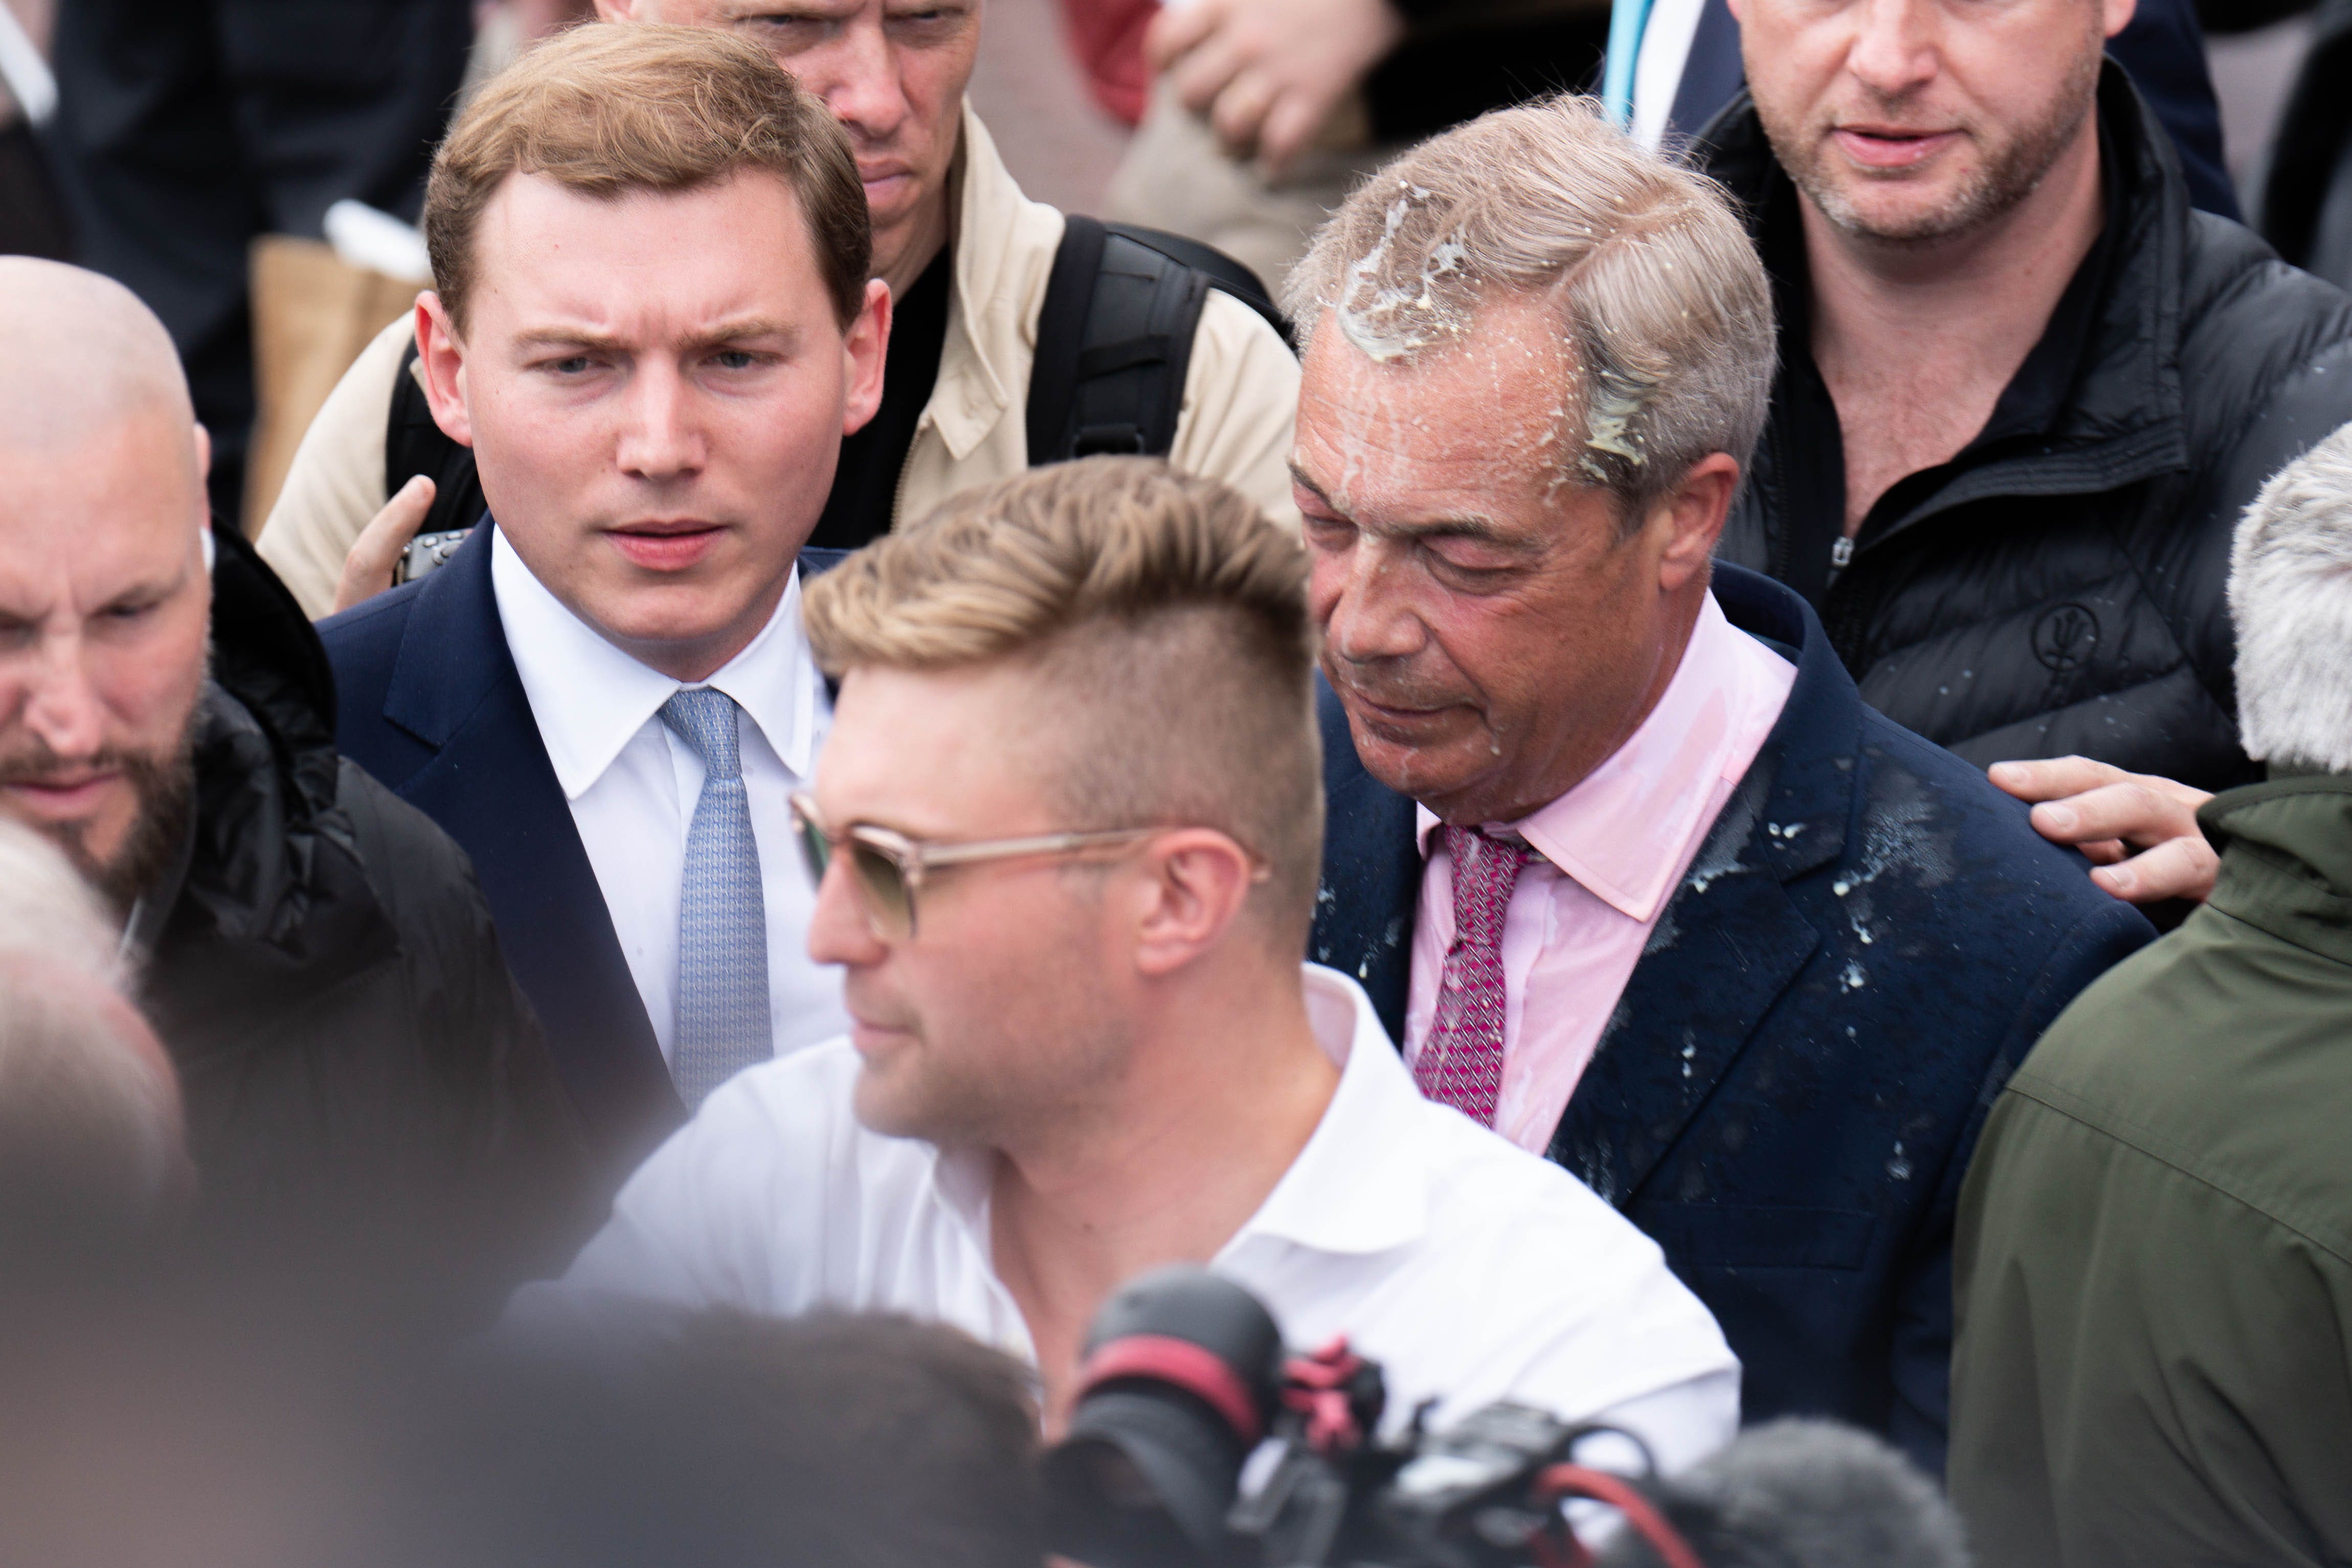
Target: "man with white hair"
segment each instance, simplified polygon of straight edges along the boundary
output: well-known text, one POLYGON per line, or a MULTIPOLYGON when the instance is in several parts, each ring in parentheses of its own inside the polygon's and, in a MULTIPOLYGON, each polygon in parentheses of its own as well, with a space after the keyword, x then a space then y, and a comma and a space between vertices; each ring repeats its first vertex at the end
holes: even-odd
POLYGON ((1774 348, 1765 274, 1719 191, 1609 128, 1587 101, 1564 99, 1486 117, 1409 153, 1351 196, 1292 276, 1291 311, 1307 335, 1295 473, 1329 688, 1322 696, 1329 830, 1310 957, 1359 977, 1428 1092, 1574 1172, 1649 1233, 1721 1323, 1744 1368, 1744 1414, 1824 1413, 1888 1432, 1931 1469, 1941 1461, 1949 1327, 1948 1231, 1958 1183, 1989 1095, 2070 996, 2152 933, 1973 769, 1868 709, 1803 600, 1758 574, 1709 563, 1763 422, 1774 348))
POLYGON ((1953 1488, 1984 1561, 2018 1564, 2323 1563, 2352 1560, 2352 427, 2347 426, 2273 478, 2236 530, 2230 577, 2242 742, 2270 778, 2213 797, 2197 817, 2221 854, 2210 899, 2183 926, 2085 991, 2035 1047, 1994 1109, 1962 1197, 1956 1256, 1959 1333, 1954 1374, 1953 1488))
MULTIPOLYGON (((353 1231, 362 1218, 424 1225, 436 1250, 480 1241, 504 1248, 568 1209, 577 1151, 538 1028, 513 986, 464 857, 438 829, 335 754, 331 679, 316 637, 289 595, 234 531, 209 529, 204 480, 209 447, 163 327, 126 289, 96 274, 51 262, 0 258, 0 813, 44 834, 100 890, 120 940, 142 963, 139 994, 177 1068, 205 1201, 226 1213, 353 1231)), ((74 901, 60 899, 52 918, 70 923, 74 901)))

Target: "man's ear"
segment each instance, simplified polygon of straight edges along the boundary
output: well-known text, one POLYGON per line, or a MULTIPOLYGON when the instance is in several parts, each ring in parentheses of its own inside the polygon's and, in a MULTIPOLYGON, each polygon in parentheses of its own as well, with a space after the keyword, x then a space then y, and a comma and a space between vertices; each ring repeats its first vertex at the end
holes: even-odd
POLYGON ((876 415, 882 398, 888 338, 893 318, 893 302, 887 284, 877 278, 867 281, 864 304, 845 336, 846 383, 844 436, 853 435, 876 415))
POLYGON ((429 289, 419 295, 415 309, 415 334, 418 350, 417 365, 436 425, 452 440, 469 447, 473 445, 470 420, 465 403, 464 347, 437 293, 429 289))
POLYGON ((1141 916, 1137 928, 1137 965, 1141 973, 1155 978, 1172 973, 1218 945, 1242 911, 1257 877, 1256 863, 1232 837, 1210 828, 1182 828, 1158 835, 1140 852, 1144 870, 1141 916))
POLYGON ((2136 16, 2137 0, 2103 0, 2103 19, 2104 36, 2111 40, 2123 31, 2136 16))
POLYGON ((214 542, 211 530, 212 515, 207 486, 213 457, 212 442, 208 429, 199 420, 192 426, 193 453, 196 470, 193 509, 197 536, 208 574, 212 567, 214 542))
POLYGON ((1666 592, 1675 592, 1696 577, 1704 579, 1741 476, 1738 461, 1719 451, 1695 464, 1669 495, 1655 505, 1650 525, 1663 526, 1665 533, 1659 558, 1660 587, 1666 592))

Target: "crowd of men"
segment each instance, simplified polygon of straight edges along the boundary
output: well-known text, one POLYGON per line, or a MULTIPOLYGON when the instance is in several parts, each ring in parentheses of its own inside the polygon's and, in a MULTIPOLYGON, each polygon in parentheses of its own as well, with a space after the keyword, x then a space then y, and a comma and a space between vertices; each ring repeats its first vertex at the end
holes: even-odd
MULTIPOLYGON (((403 1549, 607 1562, 705 1540, 749 1456, 797 1475, 714 1558, 1035 1560, 1030 1448, 1069 1421, 1097 1309, 1139 1273, 1202 1263, 1255 1291, 1298 1347, 1345 1340, 1384 1367, 1395 1419, 1515 1400, 1631 1434, 1671 1474, 1773 1416, 1832 1416, 1942 1477, 1987 1563, 2335 1563, 2352 1553, 2352 300, 2192 201, 2170 133, 2106 49, 2132 0, 1734 0, 1748 83, 1684 153, 1659 153, 1570 95, 1477 117, 1399 153, 1330 213, 1272 301, 1214 253, 1025 199, 964 100, 982 11, 859 0, 814 16, 713 0, 604 0, 474 95, 435 152, 421 219, 436 279, 328 399, 257 541, 207 507, 210 440, 165 328, 121 283, 60 263, 0 258, 0 1243, 79 1280, 93 1250, 165 1256, 212 1300, 236 1271, 411 1345, 500 1329, 596 1364, 616 1300, 688 1326, 616 1356, 600 1394, 508 1362, 404 1440, 506 1467, 473 1536, 445 1509, 379 1524, 403 1549), (896 1468, 876 1541, 814 1546, 789 1525, 896 1468), (597 1498, 555 1531, 531 1500, 597 1498)), ((7 1288, 0 1307, 68 1343, 41 1361, 67 1456, 110 1434, 60 1366, 130 1389, 79 1297, 7 1288)), ((0 1495, 67 1540, 80 1516, 0 1447, 0 1495)), ((255 1467, 333 1467, 295 1419, 255 1467)), ((187 1381, 236 1388, 252 1343, 231 1334, 187 1381)), ((165 1483, 103 1528, 173 1516, 165 1483)))

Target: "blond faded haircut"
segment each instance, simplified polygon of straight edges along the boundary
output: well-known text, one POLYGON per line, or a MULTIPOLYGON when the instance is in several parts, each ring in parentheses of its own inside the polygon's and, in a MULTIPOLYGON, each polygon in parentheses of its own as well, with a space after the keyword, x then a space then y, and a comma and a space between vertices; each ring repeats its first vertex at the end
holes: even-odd
POLYGON ((2352 773, 2352 424, 2329 436, 2273 478, 2247 510, 2235 533, 2227 590, 2237 637, 2235 673, 2242 742, 2250 757, 2292 770, 2352 773))
POLYGON ((461 331, 474 280, 474 241, 481 216, 505 178, 517 172, 543 175, 575 192, 606 201, 637 191, 670 193, 712 185, 749 169, 782 178, 797 198, 838 323, 845 328, 861 311, 871 255, 870 219, 848 138, 828 110, 761 48, 730 32, 714 28, 619 22, 578 26, 530 50, 488 83, 457 119, 434 158, 422 221, 438 295, 461 331))
POLYGON ((1272 874, 1255 897, 1289 952, 1304 946, 1319 873, 1322 819, 1319 745, 1313 708, 1314 634, 1306 605, 1307 561, 1302 546, 1230 487, 1141 458, 1098 458, 1036 469, 952 498, 916 528, 882 538, 807 586, 806 627, 820 663, 835 676, 862 666, 938 670, 1007 659, 1029 660, 1058 694, 1065 743, 1048 788, 1070 828, 1089 829, 1155 825, 1214 826, 1262 858, 1272 874))
POLYGON ((1325 313, 1352 345, 1379 362, 1408 361, 1468 339, 1483 303, 1495 294, 1544 295, 1555 303, 1570 382, 1562 401, 1566 479, 1611 490, 1630 530, 1703 458, 1723 451, 1746 466, 1763 426, 1775 363, 1773 312, 1765 272, 1725 193, 1704 175, 1641 148, 1606 121, 1593 100, 1562 95, 1486 115, 1420 143, 1363 183, 1323 226, 1286 284, 1285 307, 1305 335, 1321 331, 1325 313))

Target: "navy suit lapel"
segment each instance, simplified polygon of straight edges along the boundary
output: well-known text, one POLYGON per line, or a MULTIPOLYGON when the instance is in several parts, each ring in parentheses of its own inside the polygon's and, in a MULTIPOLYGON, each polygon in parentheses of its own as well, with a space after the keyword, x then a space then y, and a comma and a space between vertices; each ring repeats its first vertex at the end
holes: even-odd
POLYGON ((385 698, 384 717, 437 751, 397 792, 439 822, 468 852, 492 910, 509 967, 541 1016, 555 1059, 596 1146, 631 1163, 685 1116, 507 647, 490 582, 489 529, 483 528, 424 584, 409 617, 385 698))
POLYGON ((1313 961, 1352 975, 1363 986, 1393 1042, 1402 1045, 1409 988, 1412 935, 1423 864, 1415 840, 1413 803, 1372 779, 1358 760, 1343 710, 1335 695, 1318 673, 1316 681, 1325 780, 1326 816, 1322 878, 1308 952, 1313 961))
POLYGON ((1796 653, 1799 675, 1780 717, 1742 784, 1721 813, 1646 947, 1552 1141, 1549 1154, 1620 1207, 1632 1200, 1820 945, 1821 937, 1785 890, 1784 883, 1841 856, 1853 820, 1853 765, 1863 712, 1858 694, 1811 614, 1793 594, 1750 572, 1718 564, 1713 591, 1731 624, 1796 653))
POLYGON ((1793 981, 1819 944, 1819 934, 1800 913, 1769 865, 1758 862, 1754 839, 1761 835, 1762 780, 1752 774, 1718 819, 1633 972, 1550 1144, 1549 1154, 1613 1205, 1629 1203, 1742 1050, 1778 996, 1793 981))
POLYGON ((1670 131, 1693 137, 1738 95, 1745 80, 1739 28, 1725 0, 1705 0, 1668 116, 1670 131))

